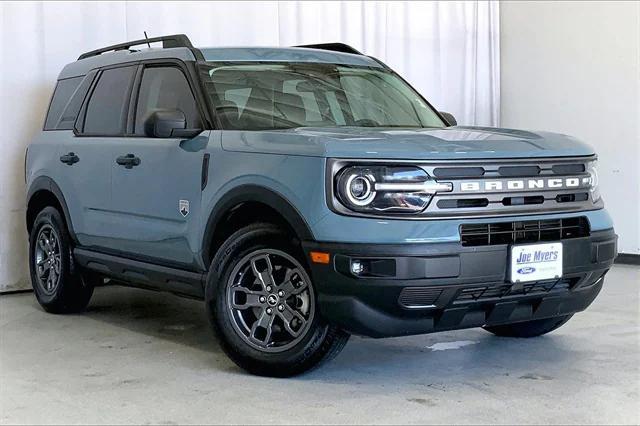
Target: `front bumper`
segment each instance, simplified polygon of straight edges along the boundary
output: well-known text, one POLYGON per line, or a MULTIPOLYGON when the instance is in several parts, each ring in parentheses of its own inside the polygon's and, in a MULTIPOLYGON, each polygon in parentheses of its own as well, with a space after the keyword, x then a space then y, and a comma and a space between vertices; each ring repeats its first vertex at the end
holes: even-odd
POLYGON ((320 311, 327 320, 353 334, 375 337, 401 336, 464 328, 503 324, 565 315, 583 310, 590 305, 602 288, 604 276, 611 266, 617 253, 617 235, 611 230, 592 232, 589 237, 563 240, 563 275, 562 279, 521 284, 512 284, 507 281, 509 245, 474 247, 464 247, 459 243, 409 244, 396 245, 340 244, 305 242, 303 246, 307 255, 313 250, 331 253, 330 264, 311 264, 311 270, 318 297, 320 311), (380 272, 377 276, 359 277, 350 272, 351 259, 375 260, 380 272))

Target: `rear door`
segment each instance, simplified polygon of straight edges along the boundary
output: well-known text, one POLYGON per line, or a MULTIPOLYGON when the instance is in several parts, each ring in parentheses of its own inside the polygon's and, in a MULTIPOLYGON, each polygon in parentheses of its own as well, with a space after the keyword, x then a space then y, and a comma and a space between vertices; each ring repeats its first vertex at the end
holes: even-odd
POLYGON ((109 161, 110 145, 124 133, 130 95, 137 66, 121 66, 89 73, 59 118, 57 128, 73 128, 73 131, 60 132, 64 138, 58 153, 59 185, 64 195, 74 229, 80 245, 96 249, 103 249, 109 246, 111 239, 109 223, 111 200, 111 165, 109 161))
POLYGON ((158 110, 178 109, 184 113, 187 120, 187 128, 203 128, 203 119, 200 106, 196 100, 194 87, 187 77, 184 67, 179 64, 143 64, 136 80, 131 106, 129 136, 114 144, 111 154, 112 181, 111 186, 113 218, 110 231, 118 248, 131 257, 146 261, 188 269, 197 269, 196 255, 200 249, 200 242, 197 236, 200 212, 202 170, 209 132, 204 132, 193 139, 148 137, 145 133, 145 123, 150 114, 158 110))

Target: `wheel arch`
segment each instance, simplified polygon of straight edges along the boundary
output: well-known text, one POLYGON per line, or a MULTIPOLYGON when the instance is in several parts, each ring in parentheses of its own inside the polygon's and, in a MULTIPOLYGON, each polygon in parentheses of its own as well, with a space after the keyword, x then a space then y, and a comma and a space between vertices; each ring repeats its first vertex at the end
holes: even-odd
POLYGON ((52 206, 58 208, 62 214, 70 236, 74 242, 77 242, 68 208, 66 202, 65 198, 61 190, 54 180, 46 176, 40 176, 33 181, 28 190, 27 194, 26 223, 27 231, 30 232, 37 215, 45 206, 52 206))
POLYGON ((262 219, 284 225, 301 241, 314 239, 312 231, 301 213, 281 194, 268 188, 257 185, 241 185, 229 191, 218 201, 209 215, 204 233, 202 245, 202 257, 206 267, 208 267, 218 248, 224 240, 224 236, 236 230, 235 226, 230 226, 231 229, 226 229, 222 226, 229 221, 233 214, 249 214, 249 222, 262 219))

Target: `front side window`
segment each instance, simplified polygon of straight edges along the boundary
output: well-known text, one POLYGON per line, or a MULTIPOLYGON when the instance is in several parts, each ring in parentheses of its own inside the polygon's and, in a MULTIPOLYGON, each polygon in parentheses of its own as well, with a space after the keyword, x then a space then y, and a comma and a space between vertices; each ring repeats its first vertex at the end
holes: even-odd
POLYGON ((223 127, 228 129, 258 130, 303 127, 336 127, 347 126, 388 128, 393 127, 415 128, 426 127, 443 127, 444 123, 417 93, 392 72, 379 68, 310 63, 296 64, 208 63, 203 70, 206 88, 223 127))
POLYGON ((178 110, 184 113, 188 128, 197 128, 201 126, 197 105, 186 78, 180 69, 173 67, 151 67, 144 70, 139 92, 135 118, 135 125, 134 132, 138 135, 144 135, 144 124, 149 115, 158 110, 178 110))
POLYGON ((106 135, 121 135, 124 131, 124 125, 126 121, 129 94, 136 66, 129 66, 104 70, 101 74, 89 101, 87 105, 83 131, 84 134, 106 135))

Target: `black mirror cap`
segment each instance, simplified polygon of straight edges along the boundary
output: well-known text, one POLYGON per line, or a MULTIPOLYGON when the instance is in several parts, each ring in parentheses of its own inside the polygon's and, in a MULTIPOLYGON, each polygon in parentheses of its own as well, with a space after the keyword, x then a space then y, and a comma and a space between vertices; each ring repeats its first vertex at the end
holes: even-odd
POLYGON ((183 111, 177 110, 159 110, 152 112, 145 121, 144 128, 146 137, 165 138, 188 138, 193 137, 200 133, 203 129, 186 129, 186 118, 183 111))
POLYGON ((440 111, 440 114, 445 118, 446 122, 449 126, 455 126, 457 125, 457 121, 453 115, 451 113, 440 111))

